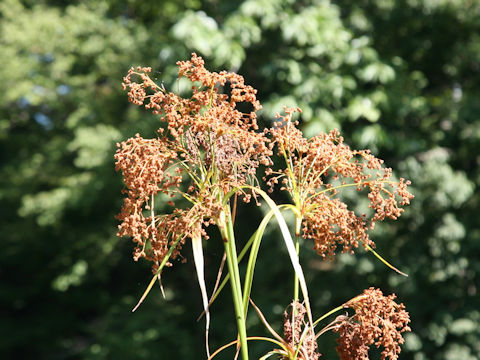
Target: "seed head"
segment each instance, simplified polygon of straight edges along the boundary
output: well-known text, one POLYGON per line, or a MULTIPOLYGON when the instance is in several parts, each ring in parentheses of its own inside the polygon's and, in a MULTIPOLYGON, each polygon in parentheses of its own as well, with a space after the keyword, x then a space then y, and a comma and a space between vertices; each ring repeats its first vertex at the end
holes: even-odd
POLYGON ((337 245, 343 246, 343 251, 350 252, 361 244, 374 247, 374 243, 369 239, 368 230, 373 229, 376 222, 386 218, 397 219, 404 210, 402 206, 408 204, 413 197, 406 188, 411 183, 402 179, 397 181, 392 178, 392 170, 383 166, 383 161, 372 155, 369 150, 352 150, 347 146, 337 130, 321 134, 306 140, 301 131, 297 128, 298 122, 292 120, 293 114, 301 110, 285 108, 285 117, 278 116, 279 120, 270 131, 279 156, 286 159, 286 168, 282 170, 275 170, 271 168, 267 170, 267 183, 271 188, 281 182, 281 189, 288 191, 303 221, 303 236, 313 240, 315 244, 314 248, 323 258, 333 256, 337 245), (369 218, 364 214, 357 215, 340 200, 341 188, 353 187, 360 191, 366 191, 373 213, 369 218))
MULTIPOLYGON (((134 255, 134 260, 143 257, 153 261, 155 270, 172 245, 179 239, 178 248, 191 234, 191 225, 200 223, 206 226, 216 219, 222 208, 222 198, 233 189, 243 193, 245 202, 252 196, 239 188, 254 181, 259 164, 271 165, 272 145, 264 132, 258 131, 256 112, 261 108, 254 88, 246 84, 240 75, 223 71, 218 73, 205 70, 203 59, 193 53, 190 60, 177 62, 180 77, 185 77, 192 82, 191 96, 185 97, 167 91, 163 85, 157 85, 149 76, 150 68, 131 68, 123 80, 123 88, 128 91, 129 100, 136 105, 141 105, 158 115, 166 125, 158 129, 158 138, 145 139, 138 135, 121 143, 115 156, 117 170, 123 173, 126 197, 120 215, 119 236, 131 236, 137 245, 134 255), (154 214, 154 200, 159 191, 172 198, 168 203, 175 207, 175 199, 182 198, 190 202, 191 207, 174 208, 173 213, 160 216, 154 214), (247 112, 240 111, 238 106, 241 102, 247 112), (227 87, 227 93, 220 92, 227 87)), ((172 258, 179 254, 176 249, 172 258)), ((202 237, 207 238, 203 229, 202 237)))
POLYGON ((385 297, 381 291, 372 287, 364 291, 362 295, 356 297, 344 304, 344 308, 351 308, 356 312, 353 316, 344 320, 334 331, 339 333, 337 352, 342 360, 350 360, 354 359, 369 360, 368 351, 371 345, 375 345, 378 348, 383 347, 381 354, 382 360, 388 359, 392 360, 396 360, 401 350, 400 345, 405 343, 401 333, 411 330, 407 325, 410 321, 409 315, 403 304, 398 304, 394 301, 396 297, 394 294, 385 297))

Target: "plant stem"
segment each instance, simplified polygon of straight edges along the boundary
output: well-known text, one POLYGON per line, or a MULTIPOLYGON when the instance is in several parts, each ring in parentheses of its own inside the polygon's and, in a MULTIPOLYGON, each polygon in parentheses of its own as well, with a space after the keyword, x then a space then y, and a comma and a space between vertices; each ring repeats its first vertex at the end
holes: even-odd
POLYGON ((322 316, 314 322, 314 326, 315 326, 324 319, 329 316, 340 310, 344 309, 344 307, 345 306, 341 305, 330 311, 322 316))
MULTIPOLYGON (((293 299, 294 301, 298 301, 299 299, 299 282, 298 277, 296 273, 294 273, 294 295, 293 299)), ((299 254, 299 239, 297 235, 295 243, 295 249, 298 256, 299 254)))
MULTIPOLYGON (((301 218, 297 216, 295 218, 295 236, 296 234, 295 248, 297 255, 298 256, 299 256, 300 246, 300 236, 301 218)), ((299 281, 296 271, 294 274, 294 301, 298 301, 299 299, 299 281)))
POLYGON ((241 355, 243 360, 248 360, 249 358, 248 352, 245 316, 242 300, 242 292, 235 241, 231 216, 229 207, 227 204, 224 211, 222 212, 219 226, 224 242, 225 249, 227 257, 227 263, 231 286, 238 331, 239 335, 241 355))

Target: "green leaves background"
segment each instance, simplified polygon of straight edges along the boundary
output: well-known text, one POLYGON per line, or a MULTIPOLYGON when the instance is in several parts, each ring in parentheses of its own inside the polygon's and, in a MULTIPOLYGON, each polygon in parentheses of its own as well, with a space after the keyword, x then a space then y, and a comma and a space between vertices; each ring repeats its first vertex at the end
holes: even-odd
MULTIPOLYGON (((104 0, 76 2, 4 0, 0 5, 0 220, 3 247, 0 253, 0 352, 7 358, 71 359, 150 358, 194 358, 203 351, 203 324, 194 322, 202 307, 192 261, 177 264, 163 275, 168 300, 161 299, 160 291, 153 291, 136 314, 130 312, 151 276, 148 263, 134 264, 130 257, 132 245, 115 237, 115 213, 120 210, 122 185, 113 165, 114 143, 137 132, 153 137, 159 120, 142 110, 129 105, 120 85, 122 77, 131 65, 152 65, 158 80, 173 90, 177 89, 175 62, 195 51, 204 57, 209 68, 235 70, 257 89, 263 105, 262 120, 266 126, 285 105, 302 107, 302 128, 308 136, 337 126, 353 148, 370 148, 401 176, 411 179, 416 197, 399 221, 382 224, 373 232, 380 253, 411 276, 405 279, 388 270, 369 253, 339 256, 335 262, 323 262, 312 252, 302 250, 313 313, 320 315, 372 285, 397 294, 411 312, 413 332, 408 335, 401 359, 475 359, 480 357, 480 319, 478 287, 480 248, 479 209, 480 91, 480 6, 476 1, 352 0, 170 1, 157 2, 104 0)), ((281 311, 290 301, 288 256, 278 243, 279 235, 271 225, 258 253, 269 277, 255 274, 252 297, 268 319, 281 323, 281 311)), ((235 327, 227 292, 212 306, 212 349, 234 338, 235 327)), ((212 287, 223 248, 214 237, 205 245, 206 285, 212 287)), ((248 239, 260 223, 251 207, 242 206, 237 214, 238 238, 248 239)), ((320 345, 325 358, 334 358, 334 342, 322 338, 320 345)), ((256 316, 249 316, 249 333, 264 330, 256 316)), ((352 203, 362 206, 352 194, 352 203)))

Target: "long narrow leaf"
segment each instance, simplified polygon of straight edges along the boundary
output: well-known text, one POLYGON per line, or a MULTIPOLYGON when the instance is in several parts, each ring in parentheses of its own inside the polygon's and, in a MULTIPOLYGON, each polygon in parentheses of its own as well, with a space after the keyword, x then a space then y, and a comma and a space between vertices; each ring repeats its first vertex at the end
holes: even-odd
POLYGON ((157 278, 161 273, 165 265, 168 261, 173 252, 182 238, 180 235, 175 242, 170 247, 168 252, 164 258, 159 266, 159 267, 146 289, 140 299, 136 305, 132 310, 134 313, 144 300, 150 291, 157 278))
MULTIPOLYGON (((270 210, 265 216, 253 236, 253 240, 248 263, 245 277, 244 286, 243 301, 245 314, 247 314, 248 307, 253 280, 253 277, 257 258, 260 245, 266 227, 273 216, 275 211, 270 210)), ((289 204, 287 205, 280 205, 278 209, 283 210, 294 206, 289 204)))
POLYGON ((388 267, 398 273, 406 277, 409 275, 401 271, 388 262, 381 256, 372 248, 367 244, 365 244, 367 249, 368 250, 373 253, 376 257, 388 267))
MULTIPOLYGON (((227 283, 230 277, 230 273, 227 273, 225 277, 222 281, 220 285, 217 289, 212 296, 209 302, 209 308, 212 304, 216 299, 227 283)), ((250 248, 253 242, 255 237, 255 232, 251 237, 238 256, 238 261, 240 262, 250 248)), ((197 319, 198 322, 204 314, 206 312, 202 312, 197 319)))
POLYGON ((210 357, 208 335, 209 331, 210 319, 210 314, 208 308, 208 297, 205 283, 204 272, 204 262, 202 242, 201 233, 199 228, 192 238, 192 245, 193 255, 198 281, 201 291, 203 305, 206 316, 205 338, 206 344, 207 358, 210 357))
POLYGON ((166 296, 162 282, 161 275, 162 274, 158 274, 157 277, 158 278, 158 282, 162 295, 163 298, 166 299, 166 296))
POLYGON ((258 193, 266 201, 269 206, 274 212, 278 223, 293 266, 295 272, 299 280, 302 292, 304 299, 308 317, 310 325, 313 329, 313 321, 307 286, 303 271, 299 262, 298 256, 296 252, 294 242, 288 229, 288 227, 278 207, 272 199, 262 190, 252 186, 245 186, 243 187, 248 188, 258 193))
MULTIPOLYGON (((248 300, 250 296, 251 289, 255 264, 254 263, 258 252, 258 248, 265 229, 274 214, 273 210, 270 210, 265 216, 256 231, 251 237, 238 256, 239 263, 253 244, 255 244, 256 250, 252 249, 245 278, 244 287, 244 301, 245 315, 248 308, 248 300), (254 257, 252 257, 252 253, 256 253, 254 257), (252 262, 253 266, 249 265, 252 262), (245 299, 247 303, 245 306, 245 299)), ((227 273, 225 277, 218 288, 215 286, 216 289, 211 298, 208 305, 210 307, 229 280, 230 275, 227 273)), ((285 205, 280 205, 278 209, 282 210, 294 207, 290 203, 285 205)), ((203 311, 196 320, 199 321, 206 311, 203 311)))
POLYGON ((261 223, 254 235, 254 239, 253 241, 248 264, 247 266, 244 284, 243 301, 244 311, 246 315, 248 310, 248 305, 250 297, 253 280, 253 278, 256 262, 261 241, 265 229, 269 221, 273 217, 273 213, 271 210, 264 218, 261 223))
MULTIPOLYGON (((212 294, 212 297, 210 298, 208 306, 210 307, 211 303, 213 302, 213 298, 220 290, 219 288, 222 277, 223 272, 226 261, 226 252, 224 251, 222 258, 217 274, 216 280, 212 294)), ((203 316, 202 314, 200 317, 200 319, 202 315, 203 316)))

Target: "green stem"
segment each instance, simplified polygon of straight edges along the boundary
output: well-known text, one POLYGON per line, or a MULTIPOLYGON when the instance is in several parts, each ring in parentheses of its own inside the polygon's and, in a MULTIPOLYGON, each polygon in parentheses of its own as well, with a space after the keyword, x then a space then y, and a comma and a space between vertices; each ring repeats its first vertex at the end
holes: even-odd
MULTIPOLYGON (((270 210, 262 221, 259 227, 250 238, 238 256, 238 262, 240 262, 246 254, 249 249, 250 251, 250 256, 245 275, 243 297, 244 311, 246 318, 248 311, 248 304, 250 300, 250 293, 253 280, 253 274, 255 269, 255 265, 261 240, 266 227, 269 222, 274 215, 274 211, 270 210)), ((230 275, 227 273, 220 285, 210 299, 209 306, 214 302, 222 290, 230 279, 230 275)), ((279 210, 291 209, 296 215, 295 208, 290 204, 279 205, 279 210)), ((202 312, 197 320, 198 322, 205 313, 206 312, 202 312)))
MULTIPOLYGON (((295 248, 297 255, 298 256, 299 256, 300 248, 300 238, 301 218, 297 216, 295 218, 295 236, 296 234, 295 248)), ((298 301, 299 299, 299 280, 296 272, 294 272, 294 301, 298 301)))
MULTIPOLYGON (((298 301, 299 299, 299 280, 297 275, 295 272, 294 277, 294 298, 293 296, 294 301, 298 301)), ((297 255, 299 254, 299 241, 298 237, 296 237, 295 248, 297 255)))
POLYGON ((393 270, 402 275, 406 277, 409 275, 401 271, 395 267, 387 261, 374 250, 370 245, 366 244, 365 245, 366 249, 370 251, 381 261, 388 267, 393 270))
POLYGON ((339 306, 325 314, 315 321, 313 324, 315 326, 324 319, 329 316, 342 309, 344 309, 344 308, 343 304, 342 306, 339 306))
POLYGON ((233 230, 233 225, 228 204, 225 208, 226 210, 222 213, 219 226, 224 242, 227 259, 227 264, 229 273, 233 299, 238 331, 240 340, 240 347, 242 358, 244 360, 249 360, 247 341, 245 315, 242 300, 242 292, 235 241, 233 230))
MULTIPOLYGON (((308 201, 323 193, 328 192, 330 192, 343 188, 355 186, 365 185, 372 181, 368 180, 367 181, 363 181, 355 183, 349 183, 331 187, 327 188, 315 193, 307 198, 305 201, 308 201)), ((390 184, 394 184, 398 182, 396 182, 391 180, 383 180, 382 183, 390 184)), ((388 192, 386 193, 391 194, 389 191, 384 189, 383 191, 388 192)))
MULTIPOLYGON (((260 241, 259 236, 263 235, 263 231, 257 230, 253 236, 256 241, 253 241, 252 247, 251 247, 249 259, 245 276, 243 292, 243 304, 245 316, 247 317, 248 311, 248 307, 250 299, 250 295, 252 286, 254 272, 258 254, 260 245, 260 241)), ((266 223, 267 223, 273 215, 273 212, 271 212, 271 215, 267 218, 266 223)))

